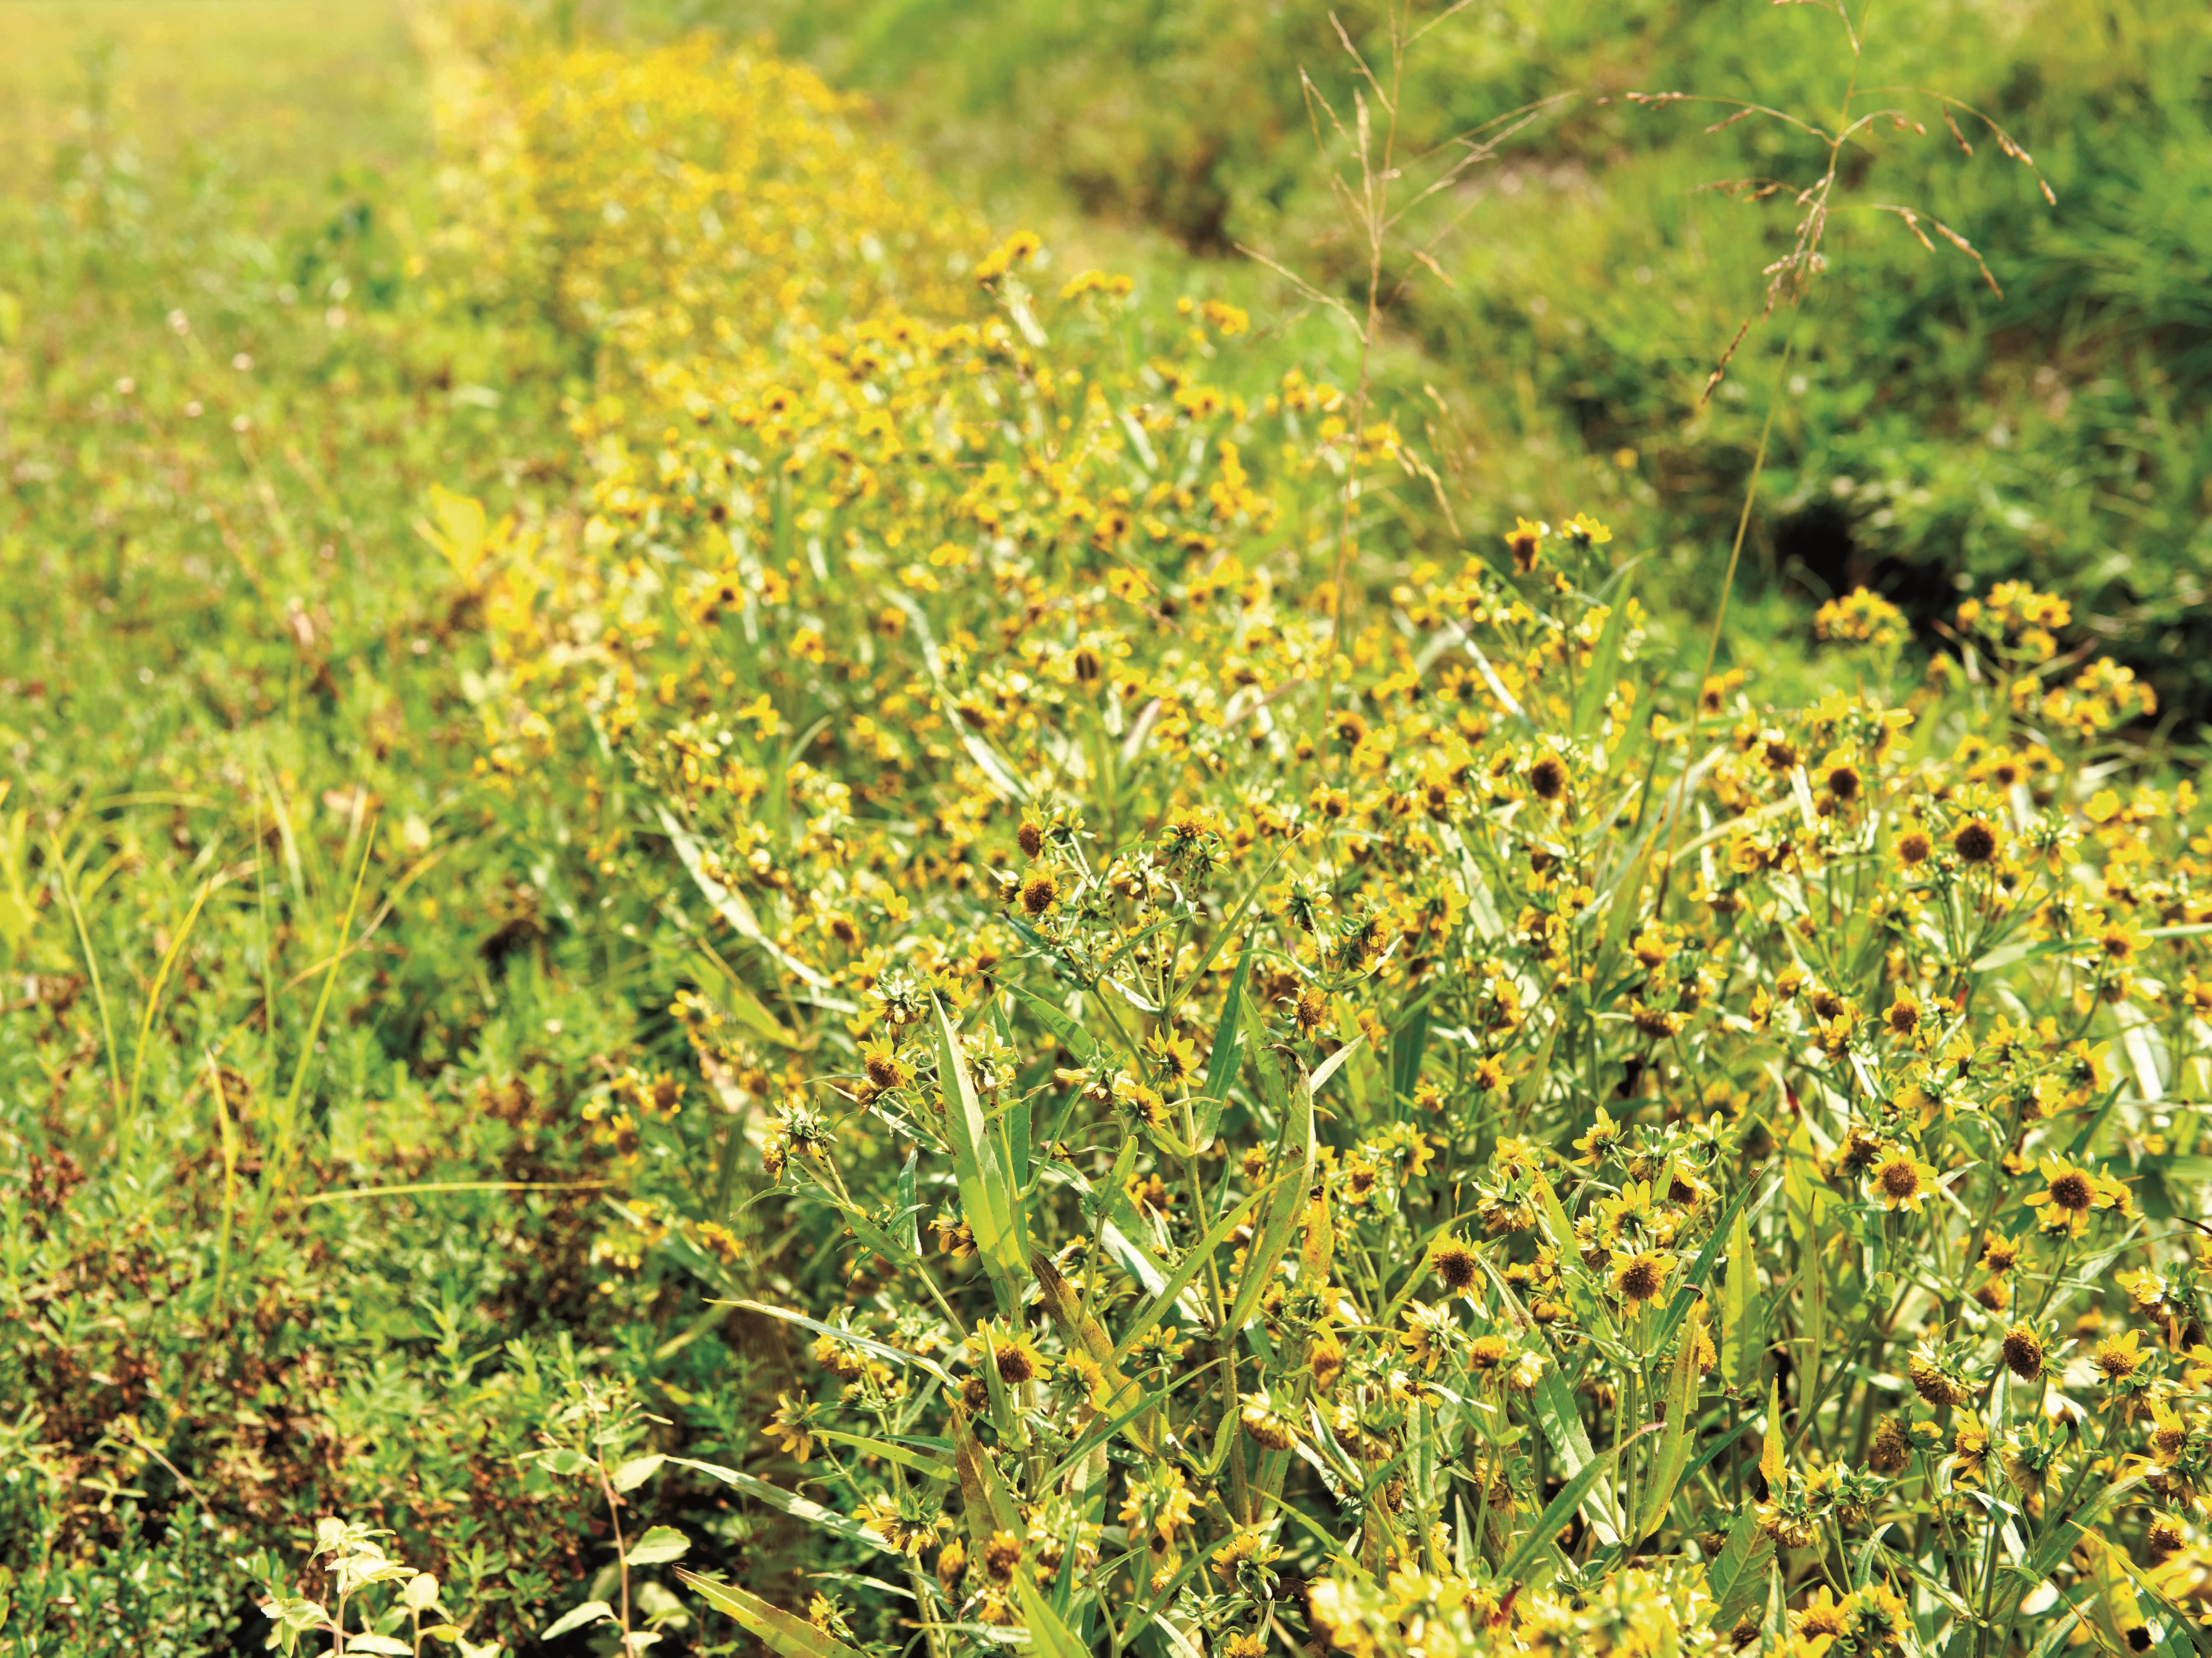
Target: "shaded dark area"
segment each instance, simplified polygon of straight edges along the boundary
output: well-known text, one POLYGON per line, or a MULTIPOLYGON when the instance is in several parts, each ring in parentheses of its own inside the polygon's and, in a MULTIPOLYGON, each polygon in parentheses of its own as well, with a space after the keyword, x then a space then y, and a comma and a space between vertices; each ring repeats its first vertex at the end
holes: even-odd
POLYGON ((1918 636, 1928 638, 1936 624, 1949 621, 1960 600, 1960 586, 1954 570, 1939 562, 1905 560, 1863 543, 1850 512, 1843 503, 1825 500, 1781 517, 1772 527, 1773 557, 1778 580, 1813 604, 1864 586, 1884 596, 1906 615, 1918 636))

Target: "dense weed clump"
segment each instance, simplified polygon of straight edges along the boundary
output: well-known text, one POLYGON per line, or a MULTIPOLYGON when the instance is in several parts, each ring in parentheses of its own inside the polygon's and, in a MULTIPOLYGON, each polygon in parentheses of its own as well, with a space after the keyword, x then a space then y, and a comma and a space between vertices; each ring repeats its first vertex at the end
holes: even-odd
MULTIPOLYGON (((538 777, 578 776, 599 810, 570 823, 580 890, 645 893, 700 954, 672 1011, 696 1058, 690 1077, 623 1080, 598 1119, 637 1162, 629 1259, 665 1253, 813 1339, 736 1485, 872 1564, 813 1597, 804 1636, 740 1589, 697 1587, 773 1646, 833 1651, 906 1627, 945 1653, 1021 1628, 1047 1649, 1261 1651, 1281 1638, 1361 1651, 1872 1646, 2003 1652, 2062 1606, 2124 1637, 2187 1640, 2203 1373, 2196 1237, 2208 851, 2194 789, 2129 779, 2107 740, 2153 707, 2131 671, 2072 654, 2069 605, 2017 584, 1966 604, 1926 681, 1899 680, 1898 612, 1860 592, 1819 618, 1862 689, 1772 708, 1736 672, 1684 687, 1645 665, 1634 561, 1589 517, 1522 523, 1495 549, 1407 545, 1380 501, 1429 469, 1389 422, 1352 429, 1345 392, 1295 366, 1256 397, 1224 391, 1249 325, 1228 307, 1165 307, 1104 274, 1044 277, 1034 237, 977 245, 967 288, 929 303, 945 253, 894 214, 879 246, 916 245, 913 291, 860 297, 836 274, 882 164, 863 157, 812 268, 805 197, 744 193, 757 231, 736 292, 716 243, 650 216, 574 213, 573 269, 661 270, 668 288, 599 337, 612 367, 574 422, 594 474, 582 525, 499 568, 533 597, 500 606, 487 783, 526 824, 538 777), (1333 587, 1334 506, 1357 500, 1356 594, 1333 587), (713 340, 661 307, 738 316, 781 294, 775 316, 713 340)), ((640 59, 627 95, 776 131, 822 118, 814 99, 686 51, 640 59)), ((545 147, 515 165, 555 199, 670 141, 641 119, 593 129, 615 158, 545 147)), ((509 71, 547 108, 608 71, 584 52, 509 71)))
MULTIPOLYGON (((15 816, 10 959, 81 963, 30 995, 53 1093, 8 1198, 9 1382, 29 1401, 1 1499, 26 1536, 27 1653, 106 1629, 60 1582, 125 1600, 114 1559, 140 1550, 212 1606, 251 1577, 257 1619, 285 1649, 892 1651, 1498 1653, 2192 1651, 2212 1628, 2204 1096, 2212 1073, 2212 826, 2191 780, 2158 774, 2127 743, 2156 700, 2057 594, 2010 581, 1954 607, 1923 672, 1898 608, 1862 588, 1821 607, 1808 695, 1668 652, 1644 558, 1574 499, 1480 538, 1455 532, 1452 473, 1353 363, 1296 360, 1244 308, 1054 268, 1036 235, 989 236, 810 73, 750 50, 545 45, 463 9, 418 19, 438 88, 441 163, 382 337, 447 328, 535 392, 532 461, 422 484, 408 688, 374 773, 401 822, 383 829, 367 783, 296 811, 300 777, 210 739, 247 851, 175 857, 155 959, 100 980, 131 918, 100 896, 141 846, 82 878, 112 819, 56 814, 50 778, 15 816), (198 1354, 153 1328, 173 1303, 198 1354)), ((366 676, 325 665, 332 719, 366 676)))

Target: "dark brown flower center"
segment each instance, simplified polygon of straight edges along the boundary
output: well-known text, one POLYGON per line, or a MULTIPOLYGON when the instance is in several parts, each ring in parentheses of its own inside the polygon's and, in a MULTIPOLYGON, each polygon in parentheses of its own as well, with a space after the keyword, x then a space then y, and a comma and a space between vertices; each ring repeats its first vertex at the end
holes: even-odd
POLYGON ((2091 1206, 2094 1194, 2088 1179, 2079 1171, 2067 1171, 2051 1181, 2050 1189, 2053 1202, 2070 1212, 2084 1212, 2091 1206))
POLYGON ((1649 1299, 1656 1295, 1660 1286, 1660 1273, 1656 1263, 1647 1259, 1638 1258, 1630 1262, 1622 1271, 1620 1284, 1622 1293, 1630 1299, 1640 1301, 1649 1299))

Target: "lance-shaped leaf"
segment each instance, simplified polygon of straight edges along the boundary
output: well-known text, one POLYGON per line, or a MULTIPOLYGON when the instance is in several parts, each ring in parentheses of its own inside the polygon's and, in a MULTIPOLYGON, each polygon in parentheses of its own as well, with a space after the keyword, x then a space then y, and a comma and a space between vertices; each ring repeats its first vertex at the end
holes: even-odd
POLYGON ((1249 944, 1239 958, 1220 1013, 1203 1085, 1203 1093, 1195 1110, 1195 1136, 1200 1150, 1216 1136, 1227 1094, 1237 1074, 1241 1059, 1243 1022, 1242 1009, 1254 951, 1249 944))
POLYGON ((1663 1521, 1688 1461, 1698 1394, 1698 1372, 1695 1351, 1705 1336, 1705 1319, 1701 1303, 1692 1309, 1681 1333, 1672 1369, 1668 1393, 1668 1421, 1657 1457, 1652 1470, 1649 1495, 1638 1526, 1638 1538, 1650 1537, 1663 1521))
POLYGON ((1098 1057, 1100 1049, 1097 1040, 1062 1009, 1042 998, 1018 986, 1010 987, 1015 996, 1060 1043, 1080 1061, 1088 1065, 1098 1057))
POLYGON ((1014 1580, 1030 1640, 1030 1650, 1042 1658, 1089 1658, 1089 1649, 1073 1631, 1037 1588, 1030 1572, 1017 1570, 1014 1580))
POLYGON ((867 1455, 896 1463, 924 1477, 947 1483, 957 1480, 957 1472, 941 1458, 915 1448, 877 1438, 816 1427, 813 1431, 817 1436, 831 1442, 849 1446, 867 1455))
POLYGON ((1773 1550, 1772 1540, 1759 1528, 1753 1504, 1745 1503, 1736 1516, 1720 1552, 1708 1571, 1708 1586, 1716 1604, 1714 1627, 1729 1630, 1746 1613, 1765 1576, 1766 1566, 1773 1550))
POLYGON ((1304 1236, 1300 1249, 1300 1284, 1317 1288, 1326 1283, 1331 1271, 1334 1243, 1333 1220, 1326 1185, 1307 1206, 1304 1218, 1304 1236))
POLYGON ((1545 1548, 1551 1546, 1601 1478, 1605 1477, 1625 1451, 1645 1435, 1656 1430, 1656 1424, 1650 1424, 1629 1436, 1573 1474, 1547 1508, 1499 1574, 1499 1581, 1517 1584, 1530 1564, 1545 1548))
MULTIPOLYGON (((1531 1394, 1531 1401, 1539 1424, 1571 1481, 1598 1463, 1569 1387, 1554 1365, 1547 1367, 1531 1394)), ((1617 1509, 1609 1489, 1589 1493, 1589 1518, 1601 1543, 1610 1547, 1620 1540, 1617 1509)), ((1589 1492, 1589 1481, 1577 1489, 1589 1492)))
POLYGON ((1717 1221, 1713 1233, 1672 1296, 1657 1338, 1662 1347, 1673 1336, 1693 1306, 1701 1304, 1705 1291, 1720 1260, 1724 1241, 1732 1237, 1733 1228, 1766 1200, 1776 1188, 1771 1183, 1761 1190, 1759 1182, 1751 1182, 1741 1188, 1717 1221))
POLYGON ((1117 1361, 1127 1355, 1170 1311, 1222 1243, 1225 1242, 1263 1196, 1273 1188, 1265 1188, 1247 1196, 1214 1224, 1203 1238, 1186 1252, 1181 1263, 1160 1283, 1139 1315, 1125 1329, 1115 1345, 1114 1352, 1117 1361))
POLYGON ((850 1517, 738 1470, 705 1461, 671 1456, 668 1463, 700 1471, 804 1522, 816 1529, 887 1553, 898 1554, 899 1549, 850 1517))
POLYGON ((1017 1506, 987 1451, 975 1435, 964 1408, 956 1400, 951 1404, 951 1425, 963 1503, 963 1515, 974 1546, 980 1551, 995 1529, 1019 1535, 1024 1530, 1017 1506))
MULTIPOLYGON (((1115 1347, 1097 1319, 1085 1309, 1079 1298, 1048 1257, 1039 1252, 1030 1262, 1048 1311, 1070 1348, 1079 1352, 1099 1368, 1100 1383, 1107 1396, 1102 1408, 1108 1416, 1119 1416, 1132 1410, 1142 1399, 1137 1386, 1119 1370, 1115 1347)), ((1158 1455, 1159 1442, 1157 1419, 1151 1412, 1130 1418, 1123 1429, 1137 1448, 1146 1456, 1158 1455)))
POLYGON ((1771 1496, 1778 1496, 1783 1488, 1785 1468, 1785 1445, 1779 1400, 1778 1376, 1771 1380, 1769 1405, 1759 1470, 1771 1496))
POLYGON ((1255 1066, 1261 1072, 1263 1093, 1282 1101, 1279 1133, 1269 1175, 1274 1185, 1267 1203, 1261 1234, 1248 1251, 1245 1268, 1229 1317, 1229 1334, 1243 1330, 1288 1247, 1311 1184, 1316 1161, 1312 1089, 1302 1079, 1293 1087, 1283 1080, 1280 1058, 1261 1042, 1255 1013, 1247 1010, 1251 1021, 1255 1066))
POLYGON ((1559 1256, 1560 1274, 1571 1307, 1585 1323, 1609 1336, 1614 1327, 1610 1311, 1593 1291, 1580 1254, 1580 1244, 1572 1223, 1551 1184, 1540 1169, 1531 1172, 1539 1203, 1539 1218, 1559 1256))
POLYGON ((1026 1261, 1025 1229, 1010 1172, 989 1130, 961 1051, 957 1033, 943 1005, 933 994, 932 1004, 938 1027, 940 1080, 945 1097, 945 1114, 963 1210, 981 1255, 1001 1293, 1010 1297, 1018 1293, 1015 1283, 1026 1261))
POLYGON ((1753 1384, 1763 1346, 1763 1303, 1755 1293, 1757 1271, 1747 1214, 1739 1212, 1731 1226, 1728 1260, 1728 1277, 1723 1297, 1723 1338, 1720 1354, 1722 1380, 1728 1385, 1741 1388, 1753 1384))
POLYGON ((740 935, 770 956, 785 969, 818 991, 830 989, 830 981, 808 965, 785 951, 768 936, 744 896, 724 884, 708 872, 698 843, 665 807, 656 809, 661 827, 678 852, 680 859, 706 902, 740 935))
POLYGON ((856 1650, 807 1622, 786 1612, 737 1586, 715 1582, 680 1569, 675 1573, 678 1579, 783 1658, 861 1658, 856 1650))
POLYGON ((1606 585, 1609 593, 1609 613, 1583 683, 1573 715, 1573 735, 1579 740, 1593 736, 1613 689, 1620 662, 1629 604, 1631 565, 1623 568, 1606 585))
POLYGON ((2125 1560, 2100 1537, 2091 1533, 2083 1537, 2076 1552, 2088 1564, 2090 1582, 2095 1593, 2091 1609, 2094 1623, 2112 1652, 2147 1650, 2148 1630, 2131 1581, 2121 1563, 2125 1560), (2130 1632, 2142 1631, 2137 1641, 2130 1640, 2130 1632))
POLYGON ((1565 1021, 1556 1017, 1551 1023, 1544 1044, 1534 1062, 1513 1086, 1512 1096, 1515 1110, 1525 1113, 1539 1100, 1552 1072, 1552 1061, 1565 1021))
POLYGON ((713 1306, 738 1308, 788 1322, 872 1354, 894 1365, 920 1368, 949 1390, 957 1389, 957 1384, 948 1372, 930 1358, 887 1345, 852 1329, 828 1324, 784 1308, 748 1299, 710 1303, 713 1306))
POLYGON ((2077 1511, 2051 1525, 2030 1552, 2021 1570, 2023 1576, 2032 1582, 2041 1582, 2076 1550, 2108 1506, 2142 1479, 2139 1474, 2094 1489, 2077 1511))

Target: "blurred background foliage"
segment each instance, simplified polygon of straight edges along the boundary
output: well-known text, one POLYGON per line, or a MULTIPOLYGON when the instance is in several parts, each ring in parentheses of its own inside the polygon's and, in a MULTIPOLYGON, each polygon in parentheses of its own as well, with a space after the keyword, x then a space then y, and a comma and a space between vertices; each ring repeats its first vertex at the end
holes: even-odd
MULTIPOLYGON (((1418 158, 1472 132, 1499 137, 1494 160, 1427 206, 1439 281, 1405 262, 1389 286, 1401 389, 1434 388, 1469 497, 1504 517, 1548 508, 1587 481, 1674 564, 1679 592, 1711 601, 1770 397, 1784 392, 1745 588, 1752 596, 1815 602, 1866 582, 1894 598, 1925 629, 1968 591, 2013 576, 2060 588, 2098 622, 2104 647, 2154 681, 2180 731, 2212 714, 2212 663, 2197 647, 2212 552, 2212 32, 2195 0, 1955 0, 1873 9, 1852 112, 1897 106, 1917 125, 1868 130, 1847 150, 1827 246, 1832 266, 1808 297, 1786 378, 1784 325, 1757 331, 1710 404, 1699 392, 1793 236, 1796 189, 1818 178, 1820 146, 1779 121, 1753 118, 1711 133, 1728 104, 1631 102, 1632 92, 1750 100, 1831 128, 1852 68, 1843 30, 1829 9, 1758 0, 1514 0, 1470 6, 1440 23, 1408 60, 1399 153, 1418 158), (2002 294, 1936 232, 1928 248, 1884 203, 1942 221, 1986 257, 2002 294), (1787 186, 1759 202, 1714 186, 1754 179, 1787 186), (1967 110, 1985 114, 2033 157, 2023 166, 1967 110), (1928 91, 1956 100, 1965 154, 1928 91)), ((1353 0, 559 0, 554 21, 647 33, 702 26, 774 40, 878 101, 944 172, 964 178, 1005 221, 1081 213, 1087 237, 1158 237, 1219 268, 1194 276, 1247 295, 1267 285, 1237 250, 1255 248, 1349 297, 1365 273, 1327 180, 1348 150, 1323 105, 1351 124, 1362 61, 1388 80, 1382 8, 1353 0)))

